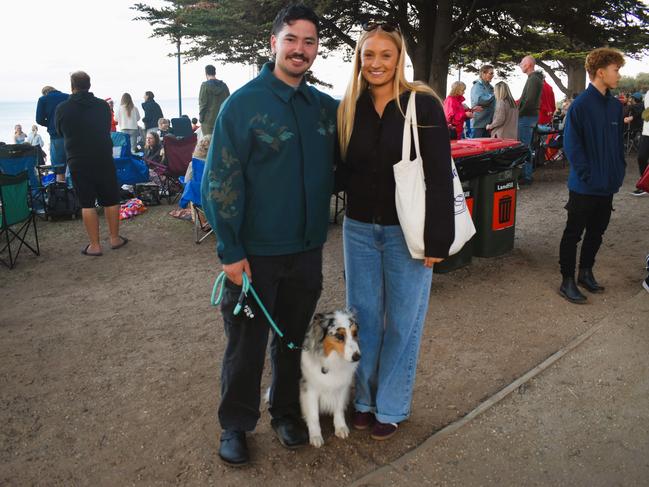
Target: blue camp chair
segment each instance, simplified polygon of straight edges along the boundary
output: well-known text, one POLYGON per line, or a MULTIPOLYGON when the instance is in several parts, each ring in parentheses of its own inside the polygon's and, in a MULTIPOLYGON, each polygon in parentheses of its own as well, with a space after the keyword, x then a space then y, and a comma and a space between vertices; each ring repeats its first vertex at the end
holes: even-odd
POLYGON ((14 267, 23 245, 30 249, 36 256, 40 254, 35 215, 29 205, 28 188, 28 172, 24 171, 16 175, 0 175, 0 255, 8 253, 8 261, 0 256, 0 261, 10 269, 14 267), (27 242, 27 234, 31 226, 33 230, 35 248, 27 242))
POLYGON ((213 230, 208 223, 204 212, 202 208, 201 191, 201 182, 205 166, 205 161, 196 158, 192 158, 192 177, 190 181, 185 181, 185 187, 179 204, 181 208, 186 208, 191 201, 192 207, 194 226, 194 239, 196 244, 199 244, 213 232, 213 230))
POLYGON ((12 144, 8 145, 0 145, 0 173, 10 175, 16 175, 22 172, 27 172, 31 197, 34 204, 37 208, 44 208, 44 193, 39 178, 37 167, 39 160, 40 147, 27 144, 12 144))
POLYGON ((113 158, 117 173, 117 177, 119 185, 134 185, 140 183, 144 183, 149 181, 149 174, 148 167, 142 159, 131 153, 130 138, 128 134, 121 132, 111 132, 111 136, 113 144, 113 158))

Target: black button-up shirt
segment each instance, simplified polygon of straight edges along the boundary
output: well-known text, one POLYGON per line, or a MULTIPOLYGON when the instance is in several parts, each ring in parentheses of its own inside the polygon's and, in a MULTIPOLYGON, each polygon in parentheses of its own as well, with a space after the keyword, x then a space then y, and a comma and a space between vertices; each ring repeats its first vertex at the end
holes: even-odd
MULTIPOLYGON (((376 112, 370 92, 366 90, 357 101, 354 125, 345 160, 338 163, 337 178, 342 189, 346 189, 347 197, 346 215, 354 220, 385 225, 399 225, 395 201, 395 183, 392 166, 401 160, 404 118, 410 92, 403 93, 400 97, 401 111, 395 100, 390 101, 385 108, 381 118, 376 112)), ((418 93, 416 97, 416 106, 419 129, 420 147, 426 182, 426 217, 424 239, 426 257, 446 257, 454 236, 454 209, 450 157, 450 144, 447 126, 441 104, 429 95, 418 93)), ((411 158, 416 156, 413 142, 411 158)))

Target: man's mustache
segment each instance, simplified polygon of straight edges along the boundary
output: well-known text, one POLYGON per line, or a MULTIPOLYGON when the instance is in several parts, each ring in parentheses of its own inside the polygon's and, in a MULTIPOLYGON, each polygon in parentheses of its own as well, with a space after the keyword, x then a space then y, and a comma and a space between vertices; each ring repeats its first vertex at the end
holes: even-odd
POLYGON ((286 59, 297 59, 301 60, 305 62, 308 62, 308 58, 305 56, 301 54, 294 54, 286 57, 288 58, 286 59))

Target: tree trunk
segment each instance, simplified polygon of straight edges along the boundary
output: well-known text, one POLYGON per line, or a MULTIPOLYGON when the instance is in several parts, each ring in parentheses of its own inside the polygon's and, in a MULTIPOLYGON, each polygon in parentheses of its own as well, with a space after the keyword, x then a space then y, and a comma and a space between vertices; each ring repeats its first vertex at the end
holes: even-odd
POLYGON ((584 59, 569 59, 560 61, 565 67, 567 75, 567 86, 569 96, 580 93, 586 88, 586 71, 584 65, 584 59))
POLYGON ((414 74, 413 73, 414 80, 428 82, 429 72, 430 74, 431 61, 430 54, 427 48, 427 46, 420 43, 413 49, 407 49, 413 66, 414 74))
POLYGON ((434 31, 431 41, 432 45, 430 50, 431 54, 430 69, 428 77, 428 83, 438 95, 443 99, 446 95, 449 60, 450 55, 447 48, 452 36, 452 14, 453 0, 439 0, 437 4, 437 13, 435 18, 434 31))

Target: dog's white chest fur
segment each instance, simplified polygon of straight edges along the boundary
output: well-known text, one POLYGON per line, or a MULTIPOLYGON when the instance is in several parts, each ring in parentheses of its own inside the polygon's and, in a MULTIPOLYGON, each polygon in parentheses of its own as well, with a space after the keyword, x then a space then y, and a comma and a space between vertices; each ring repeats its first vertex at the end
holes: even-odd
POLYGON ((349 434, 344 415, 360 354, 357 338, 358 326, 349 312, 337 311, 333 313, 315 315, 306 333, 301 356, 301 366, 302 378, 300 386, 300 401, 302 412, 308 428, 311 446, 320 447, 324 443, 320 426, 320 413, 333 414, 335 433, 338 438, 346 438, 349 434))
POLYGON ((335 353, 330 354, 328 358, 320 357, 307 353, 302 353, 301 362, 302 376, 303 378, 301 388, 318 396, 319 413, 333 414, 343 401, 343 408, 347 403, 354 375, 358 362, 348 362, 335 353))

